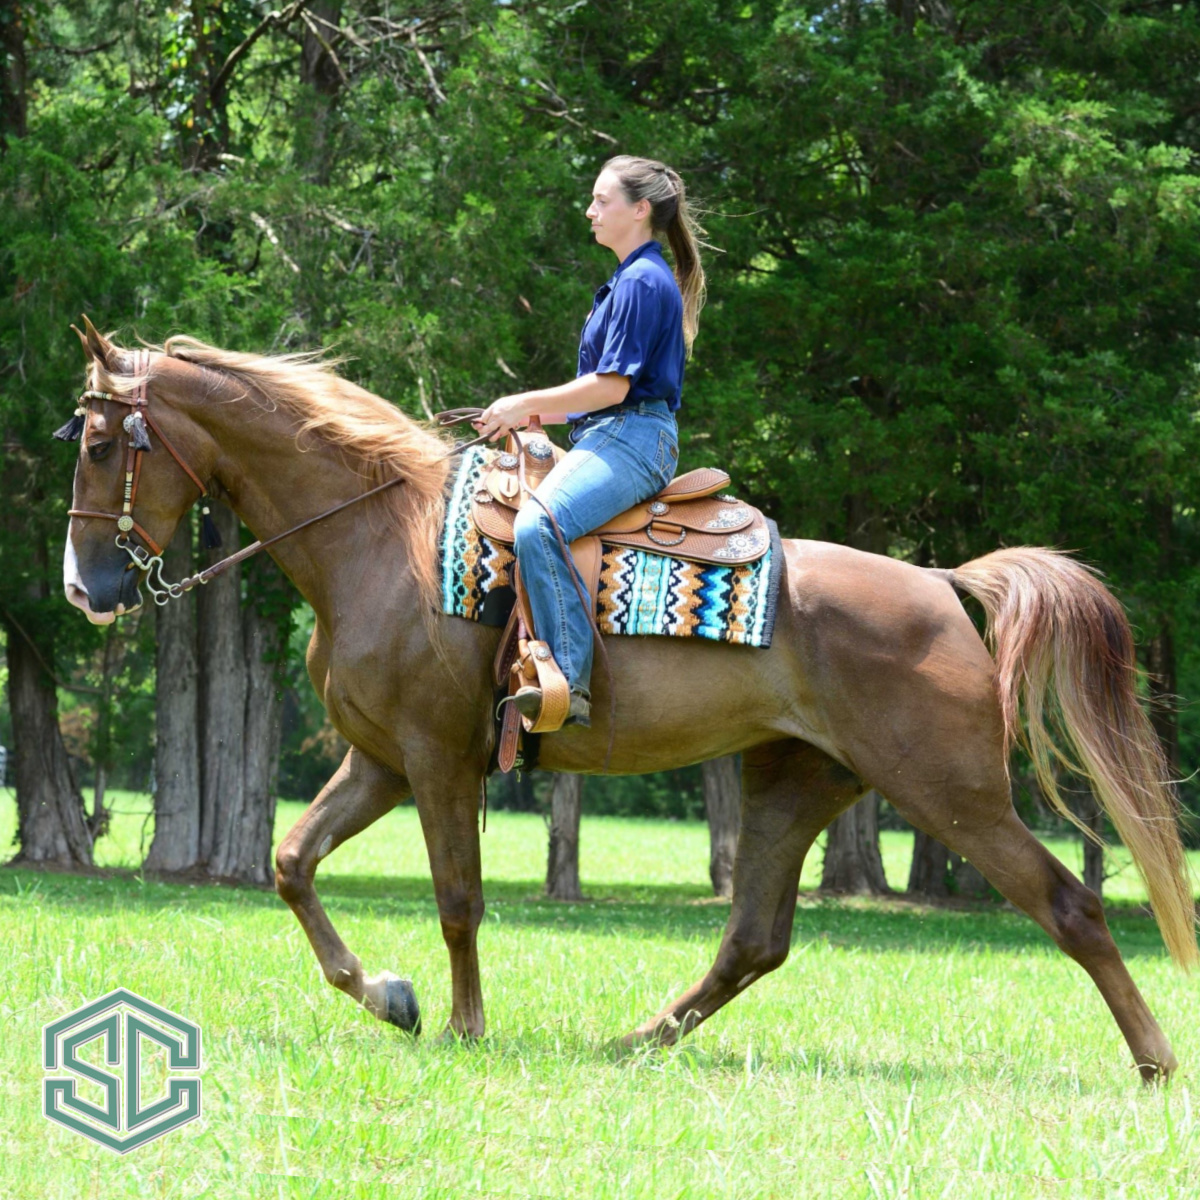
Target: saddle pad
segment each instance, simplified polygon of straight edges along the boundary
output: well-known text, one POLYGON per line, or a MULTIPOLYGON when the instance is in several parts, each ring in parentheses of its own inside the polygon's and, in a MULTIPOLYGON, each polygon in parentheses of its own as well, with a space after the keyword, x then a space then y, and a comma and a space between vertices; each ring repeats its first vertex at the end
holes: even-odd
MULTIPOLYGON (((771 644, 783 554, 776 525, 768 520, 771 548, 756 562, 736 566, 700 564, 631 548, 604 545, 596 617, 603 634, 689 636, 765 648, 771 644)), ((471 516, 471 499, 482 483, 493 454, 487 447, 477 445, 466 452, 452 485, 441 543, 442 611, 487 625, 504 626, 515 600, 510 571, 515 560, 511 549, 480 534, 471 516)))

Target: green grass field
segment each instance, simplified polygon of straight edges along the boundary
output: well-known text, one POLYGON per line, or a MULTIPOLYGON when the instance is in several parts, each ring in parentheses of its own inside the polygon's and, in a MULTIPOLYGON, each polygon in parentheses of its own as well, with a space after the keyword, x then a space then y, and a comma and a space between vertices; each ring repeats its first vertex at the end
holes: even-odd
MULTIPOLYGON (((480 941, 489 1035, 475 1047, 404 1038, 328 987, 294 918, 272 892, 156 883, 132 874, 85 878, 11 870, 0 872, 0 930, 9 963, 0 983, 0 1197, 648 1197, 1200 1197, 1200 1028, 1197 983, 1171 968, 1128 869, 1110 880, 1110 922, 1133 973, 1184 1065, 1171 1089, 1142 1089, 1119 1033, 1090 982, 1022 916, 999 908, 933 910, 900 902, 837 902, 802 896, 790 958, 676 1049, 611 1060, 604 1046, 704 973, 728 911, 706 895, 707 832, 703 825, 584 817, 581 864, 587 903, 563 906, 539 899, 547 836, 540 817, 493 813, 483 845, 488 910, 480 941), (122 1158, 41 1117, 41 1025, 120 985, 195 1020, 204 1032, 204 1117, 122 1158)), ((334 923, 368 969, 412 975, 432 1034, 448 1015, 449 974, 415 810, 406 806, 326 860, 317 883, 334 923)), ((136 864, 147 801, 130 795, 97 857, 108 865, 136 864)), ((903 887, 909 837, 884 836, 889 879, 903 887)), ((0 836, 7 845, 13 819, 10 794, 0 792, 0 836)), ((301 806, 283 804, 277 832, 287 830, 301 806)), ((1077 844, 1054 847, 1078 866, 1077 844)), ((820 857, 814 854, 803 883, 811 888, 820 857)))

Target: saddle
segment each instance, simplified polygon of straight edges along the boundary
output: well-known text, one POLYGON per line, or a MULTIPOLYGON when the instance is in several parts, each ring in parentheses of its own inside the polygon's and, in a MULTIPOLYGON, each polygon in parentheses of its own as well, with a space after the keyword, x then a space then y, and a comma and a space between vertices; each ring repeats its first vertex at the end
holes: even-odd
MULTIPOLYGON (((569 545, 593 621, 596 608, 604 544, 715 565, 739 565, 756 561, 768 551, 771 536, 763 513, 726 493, 731 477, 718 468, 699 468, 681 475, 655 495, 620 514, 569 545)), ((522 729, 532 733, 552 732, 561 727, 569 705, 569 688, 546 643, 537 639, 518 567, 514 569, 513 584, 517 599, 496 655, 493 674, 498 688, 507 689, 509 700, 522 685, 538 686, 544 695, 541 710, 534 720, 519 715, 514 704, 505 704, 498 757, 501 770, 510 770, 516 758, 522 729)), ((471 516, 478 530, 491 540, 513 547, 516 515, 552 469, 566 452, 552 443, 536 419, 517 437, 510 433, 472 499, 471 516)))

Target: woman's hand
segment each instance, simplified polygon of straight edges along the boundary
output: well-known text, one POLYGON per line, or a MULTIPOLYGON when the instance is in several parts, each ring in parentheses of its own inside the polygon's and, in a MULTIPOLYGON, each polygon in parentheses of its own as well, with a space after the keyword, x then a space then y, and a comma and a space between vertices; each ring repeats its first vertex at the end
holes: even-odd
POLYGON ((530 397, 526 392, 502 397, 494 401, 472 424, 479 433, 494 441, 505 435, 513 428, 527 424, 532 411, 530 397))

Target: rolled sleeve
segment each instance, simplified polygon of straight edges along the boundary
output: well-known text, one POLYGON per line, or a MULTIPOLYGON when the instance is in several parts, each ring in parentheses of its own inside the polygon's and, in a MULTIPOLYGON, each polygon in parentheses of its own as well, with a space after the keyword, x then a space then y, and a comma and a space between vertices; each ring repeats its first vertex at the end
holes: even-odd
POLYGON ((598 374, 617 373, 635 381, 650 361, 661 333, 662 312, 652 289, 639 278, 622 279, 612 293, 610 313, 604 347, 594 371, 598 374))

